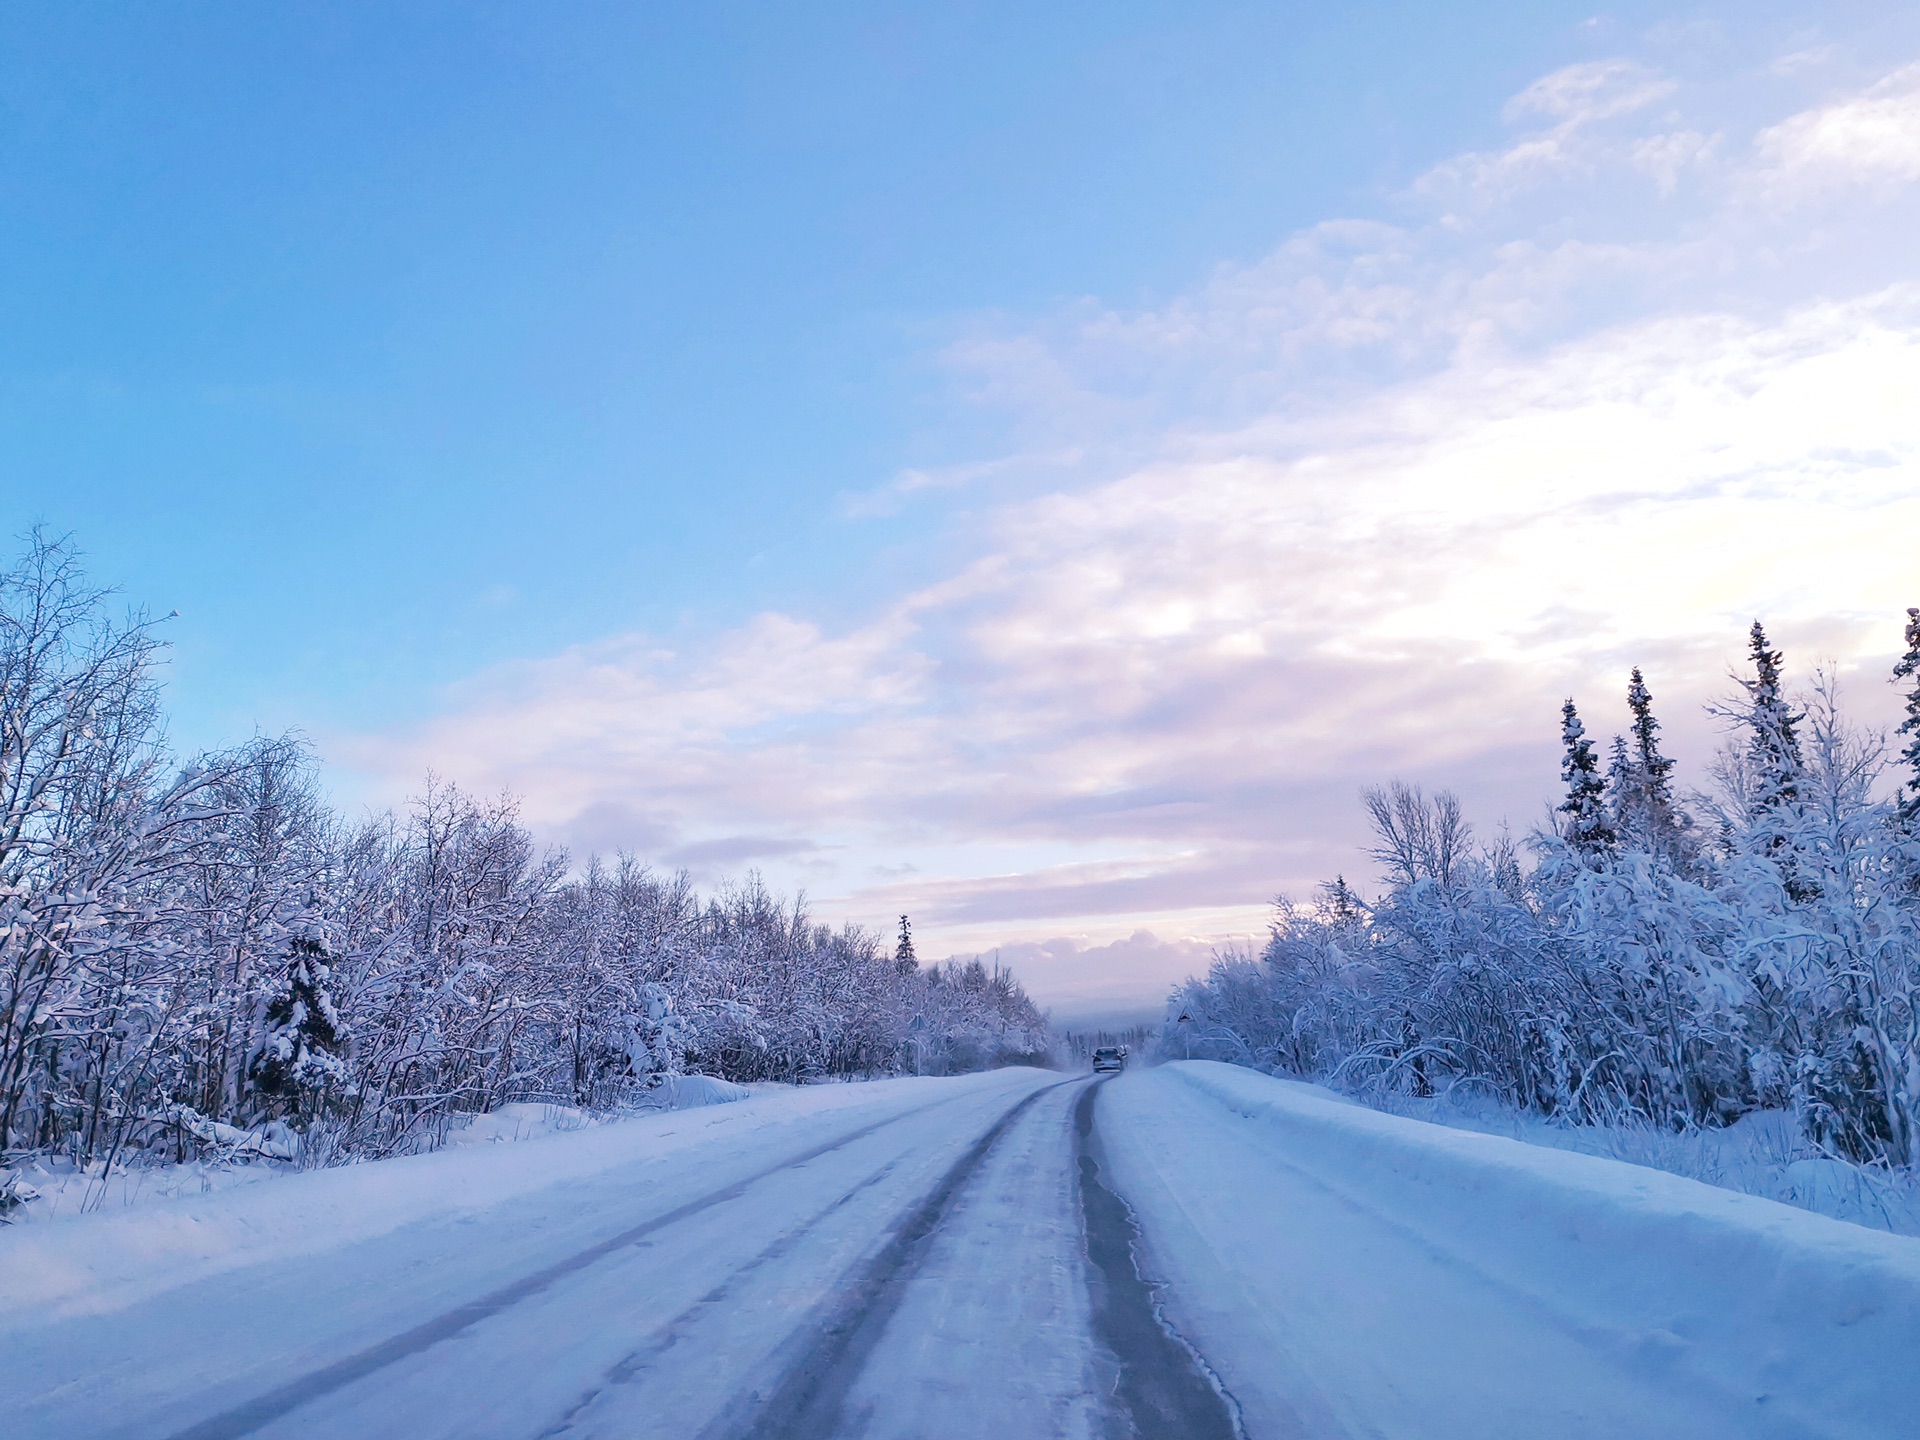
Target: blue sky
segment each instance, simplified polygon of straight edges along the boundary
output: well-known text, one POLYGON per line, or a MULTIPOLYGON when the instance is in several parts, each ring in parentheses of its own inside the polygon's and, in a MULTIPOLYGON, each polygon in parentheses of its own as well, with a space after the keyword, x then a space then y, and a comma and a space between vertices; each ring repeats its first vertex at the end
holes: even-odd
POLYGON ((343 797, 398 799, 429 765, 476 789, 511 784, 543 831, 580 849, 625 845, 710 878, 756 863, 839 919, 915 911, 934 947, 1011 946, 1061 997, 1143 994, 1224 936, 1257 934, 1265 900, 1355 862, 1357 784, 1395 774, 1460 786, 1483 821, 1527 825, 1552 782, 1553 710, 1570 688, 1606 706, 1627 663, 1657 667, 1677 740, 1703 762, 1713 739, 1691 716, 1722 680, 1742 615, 1762 607, 1801 649, 1869 670, 1892 645, 1873 617, 1915 585, 1911 562, 1873 550, 1916 487, 1904 385, 1912 356, 1920 21, 1895 5, 1550 6, 364 6, 8 7, 0 86, 0 483, 12 522, 72 530, 100 577, 175 620, 170 703, 183 746, 294 726, 313 736, 343 797))
POLYGON ((1184 288, 1221 258, 1259 254, 1279 235, 1358 202, 1489 134, 1499 99, 1582 42, 1570 8, 1368 6, 1336 24, 1321 6, 1179 6, 367 6, 11 7, 0 87, 4 150, 0 436, 8 512, 73 530, 107 573, 148 605, 179 610, 177 724, 197 741, 260 724, 382 723, 432 703, 423 684, 612 629, 721 623, 800 596, 829 609, 859 605, 925 560, 928 519, 847 524, 834 497, 996 443, 983 417, 956 413, 932 355, 970 315, 1035 311, 1087 293, 1135 303, 1184 288))

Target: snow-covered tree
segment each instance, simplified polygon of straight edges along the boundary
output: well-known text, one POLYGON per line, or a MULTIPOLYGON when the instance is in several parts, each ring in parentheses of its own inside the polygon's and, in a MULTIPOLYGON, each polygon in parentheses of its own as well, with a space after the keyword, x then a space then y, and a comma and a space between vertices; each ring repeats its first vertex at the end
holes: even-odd
POLYGON ((1607 785, 1600 773, 1592 743, 1586 736, 1571 697, 1563 705, 1562 741, 1564 750, 1562 776, 1567 792, 1558 808, 1566 817, 1561 829, 1569 846, 1583 857, 1598 857, 1611 853, 1617 838, 1606 802, 1607 785))
POLYGON ((1905 651, 1893 670, 1893 679, 1908 682, 1904 699, 1905 715, 1896 728, 1896 734, 1906 737, 1900 751, 1900 759, 1906 770, 1902 783, 1900 807, 1902 819, 1911 824, 1920 819, 1920 608, 1908 607, 1904 633, 1905 651))
POLYGON ((1658 737, 1660 726, 1652 711, 1652 696, 1638 666, 1632 668, 1627 696, 1631 720, 1628 745, 1620 763, 1620 778, 1614 804, 1622 840, 1631 846, 1659 852, 1684 868, 1691 863, 1693 844, 1689 819, 1676 803, 1672 778, 1675 762, 1661 752, 1658 737))
POLYGON ((1740 681, 1747 695, 1746 722, 1750 787, 1747 797, 1751 818, 1757 819, 1791 804, 1797 796, 1803 762, 1796 728, 1804 716, 1795 712, 1783 689, 1781 670, 1782 653, 1771 648, 1760 620, 1753 621, 1748 650, 1754 667, 1754 679, 1740 681))
POLYGON ((330 993, 333 958, 311 925, 290 938, 284 970, 269 991, 264 1011, 263 1033, 247 1070, 254 1086, 261 1094, 292 1100, 295 1113, 311 1108, 319 1095, 343 1089, 349 1081, 346 1028, 330 993))
MULTIPOLYGON (((1363 793, 1385 892, 1362 906, 1341 881, 1308 910, 1282 902, 1262 956, 1227 955, 1173 994, 1166 1037, 1177 1051, 1418 1094, 1466 1081, 1517 1104, 1579 1121, 1634 1116, 1673 1128, 1721 1125, 1759 1106, 1792 1111, 1808 1144, 1861 1160, 1920 1165, 1920 907, 1914 836, 1905 812, 1912 781, 1884 799, 1885 747, 1844 723, 1831 681, 1817 675, 1808 698, 1786 694, 1778 655, 1757 625, 1748 637, 1754 671, 1735 710, 1736 742, 1719 773, 1722 844, 1701 844, 1657 742, 1650 695, 1637 671, 1628 691, 1632 728, 1616 745, 1605 814, 1627 816, 1605 851, 1594 845, 1595 761, 1571 704, 1562 710, 1563 801, 1554 826, 1532 837, 1530 869, 1503 842, 1474 846, 1462 820, 1403 785, 1363 793)), ((1898 680, 1920 676, 1920 634, 1910 632, 1898 680)))

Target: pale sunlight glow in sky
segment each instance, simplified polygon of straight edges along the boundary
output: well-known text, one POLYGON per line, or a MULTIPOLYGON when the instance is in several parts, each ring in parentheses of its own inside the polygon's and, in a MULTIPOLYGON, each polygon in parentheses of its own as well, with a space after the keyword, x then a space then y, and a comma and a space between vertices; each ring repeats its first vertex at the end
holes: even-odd
POLYGON ((1725 686, 1748 619, 1763 615, 1796 656, 1862 667, 1869 692, 1920 589, 1920 281, 1896 255, 1920 174, 1920 69, 1907 68, 1740 134, 1688 109, 1685 89, 1646 65, 1621 60, 1546 75, 1511 102, 1511 147, 1447 162, 1412 187, 1422 216, 1395 227, 1322 226, 1150 313, 1087 307, 959 348, 952 363, 1044 427, 1099 444, 1107 407, 1130 412, 1134 449, 1063 484, 981 500, 978 553, 850 626, 767 612, 685 659, 636 635, 477 678, 442 715, 406 735, 366 737, 359 763, 406 777, 428 763, 523 790, 539 823, 582 840, 648 827, 691 855, 759 864, 838 911, 911 912, 940 948, 973 949, 1063 935, 1101 946, 1140 932, 1189 945, 1260 933, 1267 899, 1353 865, 1354 788, 1393 775, 1461 786, 1482 821, 1530 825, 1554 783, 1554 710, 1570 691, 1607 727, 1629 663, 1643 662, 1692 761, 1706 758, 1698 705, 1725 686), (1312 356, 1413 344, 1435 352, 1426 373, 1317 385, 1312 356), (1686 225, 1645 217, 1632 240, 1581 234, 1585 193, 1620 193, 1643 210, 1690 201, 1686 225), (1230 404, 1135 418, 1200 371, 1230 404), (1555 318, 1570 291, 1641 291, 1595 313, 1555 318), (1859 268, 1826 264, 1878 231, 1886 245, 1859 268), (1544 233, 1536 223, 1543 188, 1572 196, 1544 233))
MULTIPOLYGON (((601 595, 494 648, 457 646, 384 707, 221 701, 307 730, 351 793, 399 802, 429 769, 474 790, 513 789, 535 827, 581 854, 624 848, 708 882, 752 868, 809 894, 819 915, 883 926, 911 912, 924 955, 1000 950, 1039 998, 1073 1010, 1149 1002, 1217 945, 1260 942, 1272 896, 1363 874, 1358 787, 1396 777, 1458 789, 1481 830, 1536 825, 1557 785, 1557 707, 1571 693, 1602 738, 1619 724, 1628 666, 1643 665, 1672 743, 1697 785, 1717 738, 1701 706, 1726 691, 1750 620, 1764 617, 1797 674, 1832 660, 1861 718, 1883 722, 1893 705, 1883 679, 1920 578, 1920 27, 1805 8, 1743 31, 1732 9, 1686 21, 1600 20, 1541 42, 1538 73, 1454 96, 1462 134, 1491 137, 1277 222, 1260 245, 1216 252, 1173 283, 1102 290, 1102 277, 945 305, 896 361, 922 375, 940 443, 887 436, 878 468, 819 467, 810 529, 785 548, 772 520, 753 558, 688 560, 688 612, 601 595), (818 548, 813 580, 755 579, 758 556, 818 548)), ((492 561, 471 585, 506 626, 540 578, 492 561)), ((183 682, 244 663, 238 639, 185 654, 183 682)), ((526 569, 564 574, 566 540, 530 532, 526 569)), ((716 418, 715 435, 773 423, 744 413, 716 418)), ((670 551, 673 515, 633 529, 670 551)), ((546 481, 529 461, 523 503, 537 510, 546 481)), ((818 406, 896 404, 844 390, 818 406)))

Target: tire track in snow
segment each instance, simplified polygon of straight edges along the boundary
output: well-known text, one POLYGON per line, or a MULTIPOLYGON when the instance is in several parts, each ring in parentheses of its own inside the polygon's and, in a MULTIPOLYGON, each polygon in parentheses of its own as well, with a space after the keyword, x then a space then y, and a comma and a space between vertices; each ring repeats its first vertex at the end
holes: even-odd
POLYGON ((887 1178, 898 1166, 899 1161, 892 1158, 819 1211, 788 1230, 729 1274, 726 1278, 660 1328, 652 1340, 630 1352, 606 1370, 603 1381, 584 1393, 548 1428, 540 1433, 535 1440, 556 1440, 572 1432, 579 1418, 607 1392, 634 1382, 687 1337, 700 1318, 731 1299, 740 1282, 768 1264, 786 1256, 806 1235, 869 1189, 887 1178))
POLYGON ((1075 1136, 1087 1254, 1090 1265, 1095 1332, 1120 1362, 1115 1395, 1130 1435, 1145 1437, 1178 1437, 1182 1440, 1242 1440, 1236 1405, 1195 1348, 1168 1323, 1155 1300, 1153 1284, 1141 1272, 1138 1253, 1139 1228, 1130 1206, 1101 1181, 1094 1132, 1094 1110, 1100 1087, 1099 1082, 1089 1085, 1075 1107, 1075 1136))
POLYGON ((922 1114, 928 1105, 884 1118, 786 1159, 742 1179, 633 1226, 568 1257, 421 1324, 212 1417, 173 1433, 168 1440, 240 1440, 313 1400, 338 1391, 396 1363, 445 1342, 610 1255, 709 1208, 737 1198, 770 1177, 839 1150, 886 1127, 922 1114))
POLYGON ((1056 1084, 1043 1087, 1018 1101, 948 1169, 924 1200, 899 1224, 845 1292, 845 1298, 820 1326, 811 1345, 786 1369, 782 1380, 745 1421, 733 1410, 702 1432, 703 1440, 737 1435, 752 1440, 830 1440, 840 1434, 846 1398, 901 1302, 937 1230, 996 1144, 1056 1084))

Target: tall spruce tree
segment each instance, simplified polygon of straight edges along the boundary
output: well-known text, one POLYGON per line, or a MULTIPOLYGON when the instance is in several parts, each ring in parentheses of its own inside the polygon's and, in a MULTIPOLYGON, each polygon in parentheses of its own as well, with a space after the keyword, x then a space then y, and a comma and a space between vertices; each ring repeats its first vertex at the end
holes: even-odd
POLYGON ((1363 917, 1362 907, 1352 889, 1344 879, 1344 874, 1338 874, 1333 882, 1322 887, 1329 915, 1335 925, 1344 927, 1358 924, 1363 917))
POLYGON ((1771 648, 1761 623, 1755 619, 1750 632, 1750 651, 1756 678, 1741 682, 1748 695, 1748 819, 1745 845, 1752 850, 1775 861, 1789 900, 1803 906, 1816 898, 1820 888, 1793 852, 1791 813, 1796 805, 1804 766, 1796 729, 1804 715, 1793 711, 1781 688, 1781 652, 1771 648))
POLYGON ((901 914, 898 938, 894 959, 897 967, 902 973, 911 973, 919 969, 911 935, 909 915, 901 914))
POLYGON ((1750 653, 1755 669, 1755 679, 1741 682, 1749 697, 1747 721, 1750 729, 1748 751, 1751 779, 1750 806, 1754 818, 1791 804, 1797 797, 1803 763, 1797 736, 1797 725, 1803 717, 1792 710, 1781 688, 1781 652, 1771 648, 1760 620, 1754 620, 1750 633, 1750 653))
POLYGON ((1663 853, 1676 860, 1681 859, 1682 833, 1688 823, 1675 804, 1672 791, 1673 760, 1660 752, 1658 736, 1660 726, 1652 711, 1652 695, 1638 666, 1632 670, 1626 698, 1632 719, 1629 745, 1623 746, 1616 763, 1619 773, 1615 801, 1616 823, 1622 842, 1663 853))
POLYGON ((1900 797, 1901 818, 1909 824, 1920 822, 1920 608, 1908 607, 1904 637, 1907 650, 1893 670, 1893 679, 1910 681, 1905 700, 1906 716, 1896 728, 1896 734, 1909 737, 1899 755, 1909 772, 1900 797))
POLYGON ((1587 738, 1571 697, 1563 706, 1563 743, 1565 750, 1562 773, 1567 786, 1566 797, 1558 808, 1569 817, 1562 830, 1568 845, 1584 857, 1596 858, 1610 852, 1618 839, 1606 803, 1607 784, 1600 776, 1597 757, 1591 741, 1587 738))
POLYGON ((1643 787, 1643 791, 1650 808, 1667 809, 1671 804, 1671 775, 1675 761, 1660 754, 1657 736, 1660 727, 1651 710, 1652 695, 1645 684, 1640 668, 1636 666, 1631 671, 1628 700, 1633 719, 1631 730, 1634 746, 1634 758, 1643 787))
POLYGON ((1637 786, 1626 738, 1616 733, 1612 738, 1604 782, 1607 810, 1616 839, 1631 824, 1633 816, 1633 796, 1637 786))

